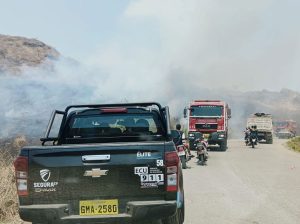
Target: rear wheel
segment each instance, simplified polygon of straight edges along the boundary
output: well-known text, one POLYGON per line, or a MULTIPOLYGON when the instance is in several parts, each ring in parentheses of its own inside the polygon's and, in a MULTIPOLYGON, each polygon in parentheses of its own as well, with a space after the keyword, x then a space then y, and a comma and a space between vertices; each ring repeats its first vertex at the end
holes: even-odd
POLYGON ((185 169, 187 168, 187 164, 185 163, 187 163, 186 158, 186 156, 180 156, 181 164, 182 164, 182 168, 185 169))
MULTIPOLYGON (((185 215, 185 208, 184 191, 182 191, 182 204, 181 208, 177 208, 176 211, 176 213, 174 215, 162 220, 162 224, 182 224, 184 223, 185 215)), ((183 183, 182 174, 180 177, 180 185, 179 185, 182 190, 183 188, 183 183)))
POLYGON ((184 205, 182 208, 178 209, 177 210, 177 211, 173 216, 169 217, 168 218, 163 220, 162 223, 165 224, 183 224, 184 220, 184 205))
POLYGON ((200 154, 199 157, 199 161, 200 165, 205 165, 205 161, 204 154, 200 154))
POLYGON ((227 140, 225 140, 221 142, 220 145, 220 150, 222 151, 226 151, 227 149, 227 140))
POLYGON ((266 142, 268 144, 273 144, 273 138, 269 138, 266 142))

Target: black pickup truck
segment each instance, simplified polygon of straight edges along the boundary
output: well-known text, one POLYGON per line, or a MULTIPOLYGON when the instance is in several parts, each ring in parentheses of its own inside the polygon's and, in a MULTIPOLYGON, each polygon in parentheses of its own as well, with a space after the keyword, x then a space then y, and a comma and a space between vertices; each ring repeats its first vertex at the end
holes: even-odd
POLYGON ((54 111, 49 122, 46 133, 41 146, 24 147, 15 161, 16 180, 20 206, 19 211, 20 217, 35 224, 91 223, 132 223, 144 224, 149 223, 182 224, 184 220, 184 195, 181 165, 171 138, 169 109, 157 103, 134 103, 129 104, 81 105, 68 106, 64 111, 54 111), (50 136, 58 119, 60 122, 56 137, 50 136))

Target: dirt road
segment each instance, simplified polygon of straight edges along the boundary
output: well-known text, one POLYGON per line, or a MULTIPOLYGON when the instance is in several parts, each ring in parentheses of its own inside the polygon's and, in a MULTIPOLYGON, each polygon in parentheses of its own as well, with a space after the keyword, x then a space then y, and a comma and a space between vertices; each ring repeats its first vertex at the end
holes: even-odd
POLYGON ((285 141, 279 140, 275 140, 273 145, 261 144, 254 149, 245 146, 242 141, 236 140, 230 140, 228 151, 224 152, 213 151, 209 153, 208 165, 204 167, 196 165, 196 158, 189 162, 191 169, 185 170, 184 174, 186 205, 186 217, 185 224, 199 224, 203 223, 214 224, 225 223, 231 224, 240 223, 245 224, 300 224, 300 154, 287 150, 284 145, 285 141))

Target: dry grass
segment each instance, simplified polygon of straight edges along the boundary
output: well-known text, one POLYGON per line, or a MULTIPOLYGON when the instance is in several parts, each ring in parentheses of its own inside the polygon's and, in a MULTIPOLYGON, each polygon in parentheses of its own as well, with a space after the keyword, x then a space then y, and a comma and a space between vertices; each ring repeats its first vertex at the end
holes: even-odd
POLYGON ((19 137, 10 142, 6 142, 1 144, 0 151, 0 206, 0 224, 16 224, 25 223, 20 220, 18 213, 18 202, 16 190, 14 171, 13 162, 16 156, 18 151, 26 142, 25 137, 19 137))
POLYGON ((300 137, 295 137, 297 138, 294 138, 289 141, 288 141, 287 145, 288 143, 289 148, 290 148, 295 151, 300 152, 300 137))

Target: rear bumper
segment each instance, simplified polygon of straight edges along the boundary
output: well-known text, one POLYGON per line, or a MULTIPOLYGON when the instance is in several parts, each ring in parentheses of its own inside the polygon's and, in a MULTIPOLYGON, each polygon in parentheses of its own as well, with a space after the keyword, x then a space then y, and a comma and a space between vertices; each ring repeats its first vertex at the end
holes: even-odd
POLYGON ((101 223, 125 223, 137 220, 153 220, 165 218, 171 216, 176 213, 177 205, 177 201, 165 201, 161 200, 159 201, 136 201, 128 202, 126 208, 126 213, 115 215, 81 216, 75 214, 71 214, 70 206, 67 204, 34 205, 20 206, 19 210, 20 216, 24 221, 39 222, 44 222, 48 221, 52 222, 56 224, 79 223, 94 223, 92 224, 101 223))
POLYGON ((257 136, 259 141, 264 140, 272 139, 272 133, 270 132, 258 132, 257 136))
POLYGON ((214 132, 212 133, 211 133, 208 139, 208 144, 220 144, 225 141, 226 141, 226 136, 224 132, 214 132))
MULTIPOLYGON (((214 131, 216 132, 212 132, 206 133, 208 132, 201 132, 205 135, 204 136, 206 135, 208 143, 208 144, 213 145, 220 144, 226 141, 227 139, 227 137, 224 131, 214 131)), ((190 150, 196 150, 194 143, 195 139, 193 138, 189 138, 189 144, 190 150)), ((189 132, 189 134, 192 133, 194 132, 189 132)))

